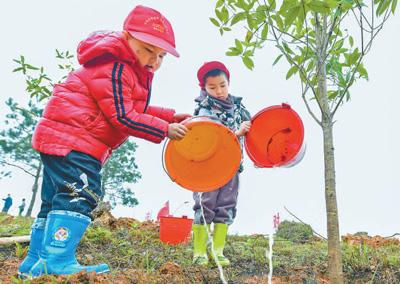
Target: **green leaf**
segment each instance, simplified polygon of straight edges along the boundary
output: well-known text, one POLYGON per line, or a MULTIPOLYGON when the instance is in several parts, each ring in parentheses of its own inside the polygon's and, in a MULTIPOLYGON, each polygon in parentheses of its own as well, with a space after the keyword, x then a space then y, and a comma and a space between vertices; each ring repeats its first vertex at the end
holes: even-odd
POLYGON ((281 54, 277 56, 272 65, 273 65, 273 66, 277 64, 281 58, 282 58, 283 54, 281 54))
POLYGON ((328 98, 331 100, 335 99, 339 94, 339 91, 337 90, 334 91, 330 90, 326 93, 328 94, 328 98))
POLYGON ((246 10, 250 11, 254 6, 254 4, 258 1, 254 0, 250 0, 248 6, 247 4, 246 10))
POLYGON ((215 9, 215 13, 218 19, 222 22, 225 22, 223 20, 223 16, 221 11, 217 9, 215 9))
POLYGON ((277 25, 279 29, 279 30, 283 31, 284 29, 283 21, 282 20, 280 16, 280 15, 277 14, 273 16, 276 16, 272 18, 275 19, 277 25))
POLYGON ((357 69, 358 72, 360 76, 361 77, 366 78, 364 79, 369 80, 368 72, 367 71, 363 65, 364 64, 360 63, 357 69))
POLYGON ((231 24, 230 25, 232 26, 246 18, 246 13, 242 12, 239 13, 234 16, 233 17, 231 21, 231 24))
POLYGON ((228 21, 229 17, 229 12, 226 7, 222 7, 221 11, 222 17, 222 22, 225 23, 228 21))
POLYGON ((243 46, 240 40, 236 39, 235 40, 235 45, 237 50, 241 53, 243 52, 243 46))
POLYGON ((299 6, 296 7, 289 10, 285 17, 285 26, 287 27, 291 25, 297 17, 300 11, 300 9, 303 9, 299 6))
POLYGON ((269 9, 267 5, 259 5, 256 10, 257 13, 260 14, 264 15, 266 18, 267 11, 269 11, 269 9))
POLYGON ((254 68, 254 64, 253 60, 249 57, 248 56, 244 56, 243 58, 242 56, 242 60, 246 67, 251 70, 254 68))
POLYGON ((284 48, 285 51, 289 54, 294 54, 292 50, 291 50, 286 42, 283 42, 282 44, 284 48))
POLYGON ((262 40, 266 40, 268 35, 268 24, 264 24, 264 26, 261 33, 261 38, 262 40))
POLYGON ((21 67, 19 67, 15 69, 11 72, 17 72, 23 70, 23 68, 21 67))
POLYGON ((331 53, 336 55, 344 53, 348 51, 348 49, 346 48, 339 48, 341 49, 337 49, 332 52, 331 53))
POLYGON ((339 49, 343 46, 344 42, 344 39, 341 39, 335 43, 333 47, 333 49, 337 50, 335 49, 339 49))
POLYGON ((298 71, 298 67, 296 66, 292 66, 288 71, 286 75, 286 80, 287 80, 294 74, 298 71))
POLYGON ((303 83, 307 83, 307 78, 305 72, 299 72, 300 78, 303 83))
POLYGON ((269 5, 271 10, 275 10, 276 8, 276 1, 274 0, 268 0, 269 5))
POLYGON ((303 28, 304 23, 305 19, 305 12, 303 6, 300 6, 300 10, 297 18, 296 28, 296 32, 299 34, 303 28))
POLYGON ((336 12, 339 12, 339 10, 343 12, 345 12, 353 8, 353 6, 355 3, 354 1, 350 0, 342 0, 338 3, 340 4, 340 9, 336 12))
POLYGON ((218 8, 221 7, 224 3, 226 1, 222 0, 218 0, 216 4, 217 9, 218 8))
POLYGON ((350 54, 349 58, 349 62, 348 62, 350 66, 355 64, 359 58, 360 56, 360 54, 357 47, 353 52, 353 53, 350 54))
POLYGON ((250 30, 254 30, 255 28, 255 23, 251 15, 249 13, 247 16, 247 21, 248 27, 250 30))
POLYGON ((260 5, 262 6, 258 6, 254 15, 258 24, 265 22, 267 18, 267 13, 265 12, 267 9, 265 5, 260 5))
POLYGON ((328 5, 330 8, 337 8, 340 4, 339 2, 341 1, 333 0, 325 0, 325 1, 328 5))
POLYGON ((393 14, 394 14, 397 7, 398 0, 393 0, 392 3, 391 10, 393 14))
MULTIPOLYGON (((346 93, 346 101, 349 101, 351 97, 350 94, 350 93, 348 90, 346 93)), ((352 85, 352 84, 353 83, 349 84, 352 85)))
POLYGON ((253 32, 249 31, 246 33, 244 44, 245 46, 249 46, 249 44, 251 40, 253 37, 253 32))
POLYGON ((383 14, 388 8, 391 3, 391 0, 382 0, 379 4, 377 9, 376 11, 376 15, 379 16, 383 14))
POLYGON ((352 48, 354 44, 354 40, 352 36, 350 36, 349 39, 349 43, 352 48))
POLYGON ((244 0, 239 0, 236 2, 236 6, 244 10, 246 10, 246 6, 247 7, 245 3, 244 4, 244 0))
POLYGON ((29 64, 25 64, 25 67, 26 65, 27 69, 34 70, 38 70, 40 69, 29 64))
POLYGON ((311 0, 309 4, 308 3, 308 8, 312 11, 318 13, 320 13, 325 14, 330 13, 331 9, 328 4, 324 1, 316 0, 311 0))
POLYGON ((243 55, 249 57, 253 56, 254 54, 253 50, 248 50, 244 52, 243 55))
POLYGON ((315 60, 311 60, 308 65, 306 71, 308 72, 312 70, 315 66, 315 60))
POLYGON ((287 12, 293 8, 294 8, 299 5, 298 1, 288 0, 284 0, 279 10, 279 13, 283 15, 283 16, 288 13, 287 12))
POLYGON ((220 25, 218 21, 214 18, 211 17, 209 18, 210 20, 215 26, 220 27, 220 25))

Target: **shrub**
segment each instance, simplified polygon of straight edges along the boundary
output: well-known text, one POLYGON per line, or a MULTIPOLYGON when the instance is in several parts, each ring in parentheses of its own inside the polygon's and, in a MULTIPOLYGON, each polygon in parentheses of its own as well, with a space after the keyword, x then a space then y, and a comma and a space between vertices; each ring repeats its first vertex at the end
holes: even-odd
POLYGON ((295 242, 300 243, 304 243, 312 239, 313 235, 313 231, 310 225, 305 224, 293 221, 289 221, 285 220, 280 224, 276 233, 276 237, 281 238, 295 242))

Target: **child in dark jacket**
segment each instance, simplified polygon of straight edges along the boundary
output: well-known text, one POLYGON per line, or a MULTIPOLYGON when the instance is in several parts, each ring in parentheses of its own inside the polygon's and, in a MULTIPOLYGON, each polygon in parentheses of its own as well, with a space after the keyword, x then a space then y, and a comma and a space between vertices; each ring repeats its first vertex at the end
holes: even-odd
POLYGON ((171 24, 162 14, 155 10, 144 6, 136 6, 124 21, 123 32, 102 31, 93 33, 79 44, 77 54, 81 68, 70 73, 65 82, 54 87, 53 94, 44 110, 42 118, 36 127, 32 140, 33 148, 40 152, 44 168, 41 196, 42 200, 41 209, 32 227, 29 253, 19 267, 19 274, 34 277, 44 274, 72 274, 83 270, 101 273, 110 271, 108 265, 83 266, 78 263, 75 256, 76 249, 84 233, 92 218, 91 214, 104 194, 101 190, 101 181, 100 170, 113 151, 126 141, 129 135, 159 143, 166 137, 173 139, 182 139, 188 129, 179 122, 191 115, 178 114, 172 109, 158 107, 150 105, 151 87, 154 72, 159 69, 167 53, 180 57, 175 48, 174 33, 171 24))
MULTIPOLYGON (((213 249, 219 265, 226 266, 230 264, 229 259, 224 256, 223 252, 228 229, 228 225, 232 224, 236 214, 236 208, 239 184, 239 174, 243 169, 241 164, 239 169, 235 176, 225 185, 211 192, 201 193, 194 193, 195 204, 193 208, 195 212, 193 231, 194 255, 193 260, 195 264, 202 265, 208 265, 208 258, 206 249, 208 238, 207 229, 205 223, 210 227, 210 223, 214 223, 213 242, 213 249), (205 214, 203 219, 202 212, 205 214)), ((217 61, 204 63, 198 71, 197 75, 201 89, 200 96, 195 99, 197 105, 194 114, 199 115, 215 117, 234 132, 241 142, 251 126, 250 119, 250 114, 246 109, 241 102, 243 98, 230 95, 228 90, 230 77, 230 74, 225 65, 217 61)))

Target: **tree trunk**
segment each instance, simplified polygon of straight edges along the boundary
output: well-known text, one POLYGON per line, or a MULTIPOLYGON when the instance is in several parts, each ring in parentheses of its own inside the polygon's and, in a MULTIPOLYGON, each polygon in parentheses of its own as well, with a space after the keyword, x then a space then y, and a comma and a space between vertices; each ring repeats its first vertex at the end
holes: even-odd
POLYGON ((325 59, 326 55, 325 47, 328 34, 326 15, 320 19, 317 14, 316 19, 316 35, 317 57, 317 69, 318 83, 317 94, 320 104, 322 112, 322 125, 324 145, 325 186, 326 211, 327 217, 328 252, 328 268, 329 278, 332 284, 340 284, 344 283, 343 277, 342 260, 338 216, 336 193, 335 174, 334 145, 333 147, 333 125, 327 92, 326 65, 325 59))
POLYGON ((32 195, 31 199, 26 215, 28 217, 30 217, 32 213, 33 207, 35 202, 38 189, 38 182, 40 177, 42 166, 42 162, 40 159, 39 164, 35 177, 34 183, 32 187, 32 195))

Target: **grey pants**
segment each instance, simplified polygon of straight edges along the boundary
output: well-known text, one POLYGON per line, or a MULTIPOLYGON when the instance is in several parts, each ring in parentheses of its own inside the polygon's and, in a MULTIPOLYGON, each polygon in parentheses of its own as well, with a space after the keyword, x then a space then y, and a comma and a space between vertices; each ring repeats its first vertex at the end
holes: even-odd
POLYGON ((220 188, 216 190, 211 192, 199 193, 195 192, 193 196, 195 203, 193 210, 195 211, 194 220, 194 224, 203 224, 204 222, 202 215, 201 208, 202 203, 205 218, 207 225, 213 222, 216 223, 232 224, 234 219, 236 215, 236 207, 238 194, 239 182, 239 173, 237 173, 227 184, 220 188))

